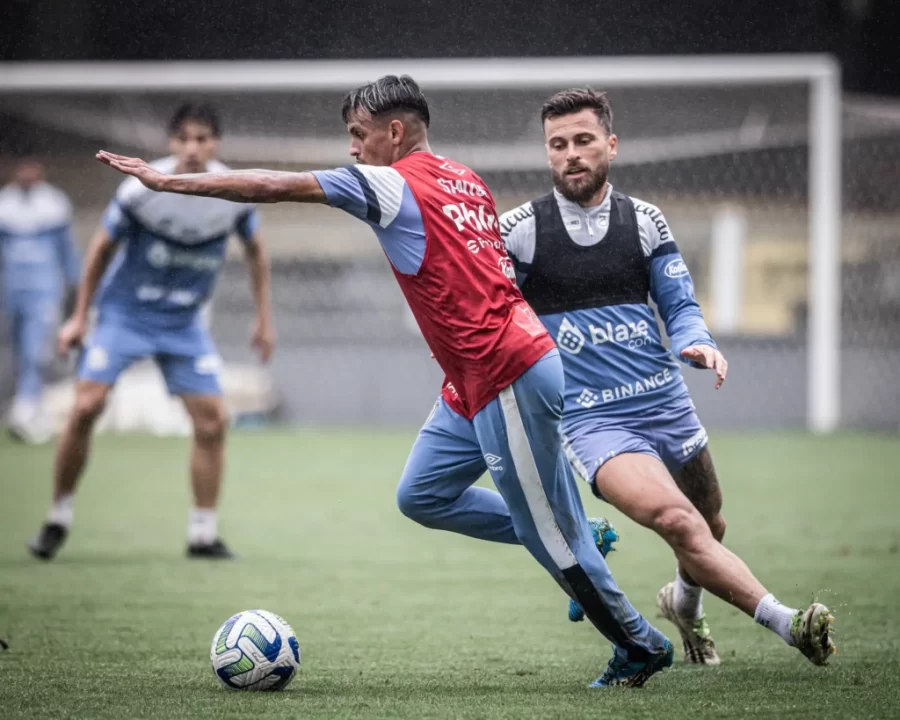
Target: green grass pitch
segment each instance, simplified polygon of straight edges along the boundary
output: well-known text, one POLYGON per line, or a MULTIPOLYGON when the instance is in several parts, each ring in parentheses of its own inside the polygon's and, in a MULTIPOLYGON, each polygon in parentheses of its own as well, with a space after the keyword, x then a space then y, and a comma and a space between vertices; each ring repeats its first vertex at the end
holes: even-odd
MULTIPOLYGON (((711 717, 870 718, 900 716, 900 444, 896 437, 865 435, 814 438, 799 434, 715 435, 711 444, 725 492, 726 544, 740 554, 780 599, 800 607, 816 597, 830 605, 837 617, 839 654, 828 669, 814 667, 775 637, 714 597, 705 603, 724 663, 716 669, 684 667, 679 649, 675 667, 638 691, 596 691, 586 687, 605 667, 610 647, 591 627, 566 621, 566 597, 521 548, 497 546, 422 528, 400 516, 394 505, 394 488, 412 438, 408 433, 258 432, 232 435, 221 520, 222 534, 243 557, 232 564, 203 564, 183 558, 188 501, 186 441, 100 436, 77 502, 76 526, 68 544, 54 563, 32 561, 23 547, 46 511, 52 450, 0 443, 0 636, 9 640, 9 650, 0 651, 0 716, 7 718, 255 717, 330 718, 647 718, 671 720, 711 717), (304 656, 300 675, 283 694, 242 694, 222 689, 208 665, 209 646, 215 629, 235 611, 256 607, 278 612, 296 628, 304 656)), ((674 628, 655 618, 654 593, 673 576, 673 561, 663 542, 586 494, 588 514, 609 513, 623 536, 610 566, 633 602, 677 642, 674 628)))

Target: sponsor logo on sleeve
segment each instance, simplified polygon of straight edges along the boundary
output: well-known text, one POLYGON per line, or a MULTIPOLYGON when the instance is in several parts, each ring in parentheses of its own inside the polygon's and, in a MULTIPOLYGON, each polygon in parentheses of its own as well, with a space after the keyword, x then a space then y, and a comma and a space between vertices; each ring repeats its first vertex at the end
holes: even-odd
POLYGON ((678 258, 669 262, 665 267, 665 275, 671 278, 679 278, 688 275, 689 271, 683 259, 678 258))

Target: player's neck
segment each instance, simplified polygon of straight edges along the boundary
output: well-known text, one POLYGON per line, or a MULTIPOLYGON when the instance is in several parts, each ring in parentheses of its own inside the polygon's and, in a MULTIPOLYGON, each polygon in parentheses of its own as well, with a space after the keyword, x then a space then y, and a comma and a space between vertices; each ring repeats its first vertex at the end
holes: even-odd
POLYGON ((422 139, 412 143, 410 147, 405 149, 395 160, 394 163, 414 153, 423 152, 430 153, 432 152, 426 137, 422 139))
POLYGON ((578 204, 583 208, 585 208, 598 206, 603 203, 609 190, 609 182, 607 181, 597 193, 588 200, 578 204))

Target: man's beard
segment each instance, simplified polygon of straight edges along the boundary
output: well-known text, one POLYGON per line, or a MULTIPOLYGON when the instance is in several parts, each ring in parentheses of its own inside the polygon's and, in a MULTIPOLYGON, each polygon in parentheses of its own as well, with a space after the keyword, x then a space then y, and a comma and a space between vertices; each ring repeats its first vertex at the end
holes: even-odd
POLYGON ((608 177, 608 165, 599 167, 592 171, 584 165, 568 166, 563 172, 552 171, 553 180, 556 188, 567 200, 580 204, 590 201, 604 186, 608 177), (565 173, 576 168, 587 172, 587 176, 574 181, 565 173))

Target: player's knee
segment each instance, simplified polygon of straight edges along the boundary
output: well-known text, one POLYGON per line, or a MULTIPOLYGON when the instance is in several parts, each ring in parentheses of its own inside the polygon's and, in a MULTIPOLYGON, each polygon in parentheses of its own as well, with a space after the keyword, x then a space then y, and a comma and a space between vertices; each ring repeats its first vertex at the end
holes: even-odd
POLYGON ((194 419, 194 437, 197 442, 204 445, 212 445, 224 442, 228 424, 227 412, 221 403, 215 403, 196 415, 194 419))
POLYGON ((539 534, 535 527, 529 527, 527 523, 524 527, 514 526, 514 530, 517 538, 523 547, 533 554, 538 547, 542 548, 543 544, 539 534))
POLYGON ((398 508, 404 516, 426 526, 433 514, 434 501, 432 497, 417 490, 413 484, 402 480, 397 489, 396 499, 398 508))
POLYGON ((72 415, 72 422, 75 428, 80 431, 90 431, 96 421, 105 408, 106 402, 106 393, 92 390, 82 390, 77 393, 72 415))
POLYGON ((401 480, 397 488, 396 497, 397 506, 401 513, 407 518, 415 520, 419 509, 419 504, 416 496, 409 485, 401 480))
POLYGON ((703 533, 706 527, 706 523, 700 515, 694 508, 670 507, 664 509, 657 513, 653 520, 653 529, 671 545, 683 547, 693 545, 699 534, 703 533))
POLYGON ((724 537, 727 525, 723 515, 719 511, 709 522, 710 531, 715 539, 720 542, 724 537))

